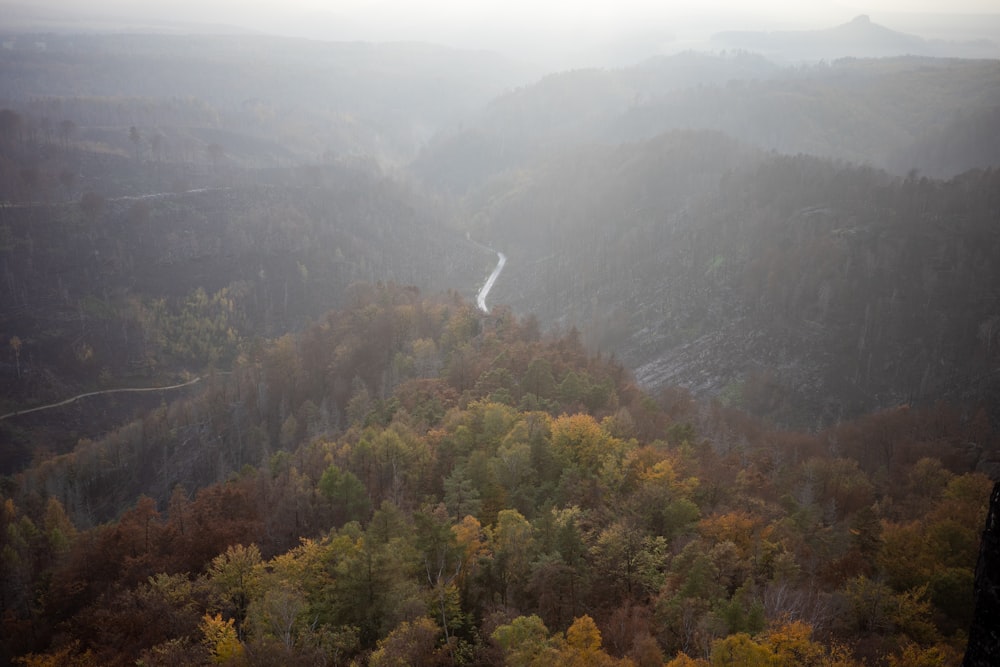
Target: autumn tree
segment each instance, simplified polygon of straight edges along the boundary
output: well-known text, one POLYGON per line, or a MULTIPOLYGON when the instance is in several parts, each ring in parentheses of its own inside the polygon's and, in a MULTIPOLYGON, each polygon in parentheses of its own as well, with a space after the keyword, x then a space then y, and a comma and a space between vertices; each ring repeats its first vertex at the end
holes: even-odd
POLYGON ((540 667, 558 663, 558 649, 550 642, 548 629, 538 616, 519 616, 509 623, 499 626, 490 637, 498 644, 504 653, 504 664, 510 667, 540 667))
POLYGON ((414 516, 415 528, 415 546, 422 563, 427 586, 431 589, 435 607, 446 642, 450 642, 452 633, 463 625, 464 621, 459 602, 459 593, 456 583, 466 561, 460 548, 445 508, 440 505, 436 508, 419 512, 414 516))
POLYGON ((377 649, 372 654, 368 664, 374 667, 401 667, 405 665, 416 667, 432 667, 439 664, 438 652, 435 648, 439 630, 430 619, 420 618, 410 622, 403 622, 384 639, 380 641, 377 649))
POLYGON ((213 559, 208 570, 208 577, 219 597, 219 601, 235 623, 235 629, 241 638, 247 634, 244 625, 250 603, 257 597, 260 581, 261 554, 257 546, 252 544, 248 546, 236 545, 228 547, 226 551, 213 559))

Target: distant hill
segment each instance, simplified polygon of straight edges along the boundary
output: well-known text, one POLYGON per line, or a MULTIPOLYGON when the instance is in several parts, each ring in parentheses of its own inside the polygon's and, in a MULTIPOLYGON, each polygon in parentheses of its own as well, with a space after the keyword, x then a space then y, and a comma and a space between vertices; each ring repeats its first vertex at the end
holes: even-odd
POLYGON ((618 69, 584 69, 552 74, 532 85, 517 89, 499 97, 454 130, 439 133, 410 166, 416 174, 436 186, 460 192, 475 187, 495 174, 532 162, 539 157, 577 144, 612 140, 613 124, 631 110, 688 90, 725 85, 730 82, 766 80, 782 74, 779 67, 761 57, 743 53, 723 56, 687 52, 679 54, 653 58, 634 66, 618 69))
POLYGON ((183 22, 134 16, 122 18, 115 10, 105 11, 91 3, 74 7, 66 3, 56 6, 40 3, 26 4, 22 2, 4 0, 1 7, 4 14, 4 24, 0 30, 0 34, 11 35, 20 33, 45 34, 64 34, 141 32, 151 34, 194 34, 207 35, 250 34, 249 30, 228 24, 183 22))
POLYGON ((323 44, 263 37, 28 36, 0 46, 0 665, 368 664, 449 665, 754 663, 929 664, 954 661, 971 623, 976 551, 991 481, 1000 469, 1000 62, 917 57, 843 60, 786 70, 746 50, 719 56, 681 54, 626 69, 565 72, 494 98, 512 70, 492 56, 413 45, 323 44), (484 313, 470 301, 502 250, 507 262, 484 313))
POLYGON ((764 155, 716 133, 675 132, 631 146, 574 151, 535 170, 496 182, 481 202, 479 234, 506 251, 509 261, 494 298, 509 302, 517 312, 536 312, 543 322, 579 327, 589 343, 622 359, 648 388, 683 386, 781 422, 812 426, 903 403, 948 400, 965 404, 998 405, 1000 364, 995 285, 1000 284, 1000 242, 995 223, 1000 212, 998 170, 973 171, 946 182, 913 177, 902 180, 871 168, 847 166, 807 156, 764 155))
POLYGON ((210 113, 199 124, 279 141, 300 159, 316 160, 325 155, 367 155, 389 163, 408 160, 433 133, 452 126, 497 95, 534 77, 526 69, 487 52, 466 52, 419 43, 333 43, 254 35, 56 34, 24 34, 5 37, 0 82, 0 105, 48 116, 54 124, 68 118, 83 126, 83 122, 66 114, 76 104, 109 101, 129 112, 103 121, 100 125, 133 125, 146 132, 161 125, 165 109, 197 100, 210 113))
POLYGON ((905 57, 869 59, 843 59, 832 63, 785 71, 785 76, 738 85, 717 86, 681 92, 634 107, 615 121, 611 135, 619 141, 643 139, 672 128, 699 128, 720 130, 759 147, 791 155, 800 153, 829 157, 889 169, 901 176, 913 169, 938 177, 951 177, 968 169, 1000 164, 1000 150, 996 142, 1000 127, 993 121, 1000 106, 1000 61, 905 57))
POLYGON ((832 60, 845 57, 872 58, 910 55, 977 58, 995 58, 1000 56, 1000 44, 985 40, 964 42, 930 41, 915 35, 900 32, 872 22, 867 15, 859 15, 849 22, 829 29, 796 31, 731 31, 719 33, 712 37, 711 43, 720 48, 732 48, 755 52, 780 61, 807 61, 832 60))
POLYGON ((926 174, 947 177, 973 167, 1000 164, 1000 151, 994 145, 998 127, 988 121, 1000 106, 1000 61, 955 60, 918 57, 873 59, 851 59, 799 68, 779 68, 768 60, 744 52, 722 57, 690 53, 653 60, 638 66, 616 70, 586 70, 557 74, 499 98, 458 130, 439 134, 413 163, 412 170, 427 182, 459 193, 474 188, 492 176, 527 166, 567 147, 596 143, 609 144, 648 139, 671 129, 717 129, 748 143, 787 154, 806 153, 880 166, 902 175, 915 168, 926 174), (953 121, 969 117, 976 122, 953 121))
MULTIPOLYGON (((520 80, 523 70, 490 53, 467 53, 421 44, 335 44, 249 35, 49 34, 5 35, 0 53, 0 247, 5 279, 0 294, 0 342, 9 353, 0 362, 0 413, 29 408, 87 391, 120 386, 156 386, 230 364, 257 340, 285 335, 347 300, 353 283, 397 282, 433 291, 459 289, 473 293, 496 259, 454 227, 448 209, 384 174, 383 166, 409 159, 425 139, 520 80)), ((149 405, 150 397, 118 397, 94 410, 77 404, 57 418, 40 414, 0 423, 0 471, 7 473, 25 464, 36 451, 65 451, 80 438, 93 437, 149 405)))
MULTIPOLYGON (((982 286, 996 284, 991 190, 999 161, 1000 62, 918 57, 846 60, 788 69, 744 50, 724 55, 683 53, 616 70, 591 69, 560 73, 492 98, 517 69, 487 54, 465 54, 423 45, 328 44, 249 36, 49 36, 19 36, 6 48, 0 99, 0 328, 9 352, 0 387, 5 410, 24 408, 118 382, 145 384, 225 367, 263 338, 281 336, 351 298, 352 282, 399 282, 430 290, 475 290, 494 258, 464 235, 507 252, 510 262, 491 299, 558 327, 580 326, 588 341, 625 361, 650 388, 678 383, 787 423, 822 423, 908 400, 980 400, 993 392, 991 376, 974 371, 995 357, 993 310, 982 286), (378 165, 408 159, 436 131, 402 179, 414 175, 426 188, 387 176, 378 165)), ((36 444, 59 450, 124 416, 111 407, 100 417, 78 411, 54 432, 8 424, 5 470, 23 464, 36 444)))

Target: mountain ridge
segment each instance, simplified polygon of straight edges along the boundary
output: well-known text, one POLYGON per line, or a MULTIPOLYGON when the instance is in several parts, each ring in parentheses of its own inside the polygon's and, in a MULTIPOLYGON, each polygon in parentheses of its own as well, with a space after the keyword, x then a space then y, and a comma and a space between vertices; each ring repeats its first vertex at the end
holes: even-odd
POLYGON ((845 23, 828 29, 772 31, 730 31, 715 33, 709 42, 721 48, 743 49, 780 60, 795 61, 833 60, 846 57, 865 58, 911 55, 977 58, 1000 56, 1000 46, 994 41, 985 39, 962 42, 953 42, 942 40, 928 40, 913 34, 898 31, 874 22, 868 15, 862 14, 845 23))

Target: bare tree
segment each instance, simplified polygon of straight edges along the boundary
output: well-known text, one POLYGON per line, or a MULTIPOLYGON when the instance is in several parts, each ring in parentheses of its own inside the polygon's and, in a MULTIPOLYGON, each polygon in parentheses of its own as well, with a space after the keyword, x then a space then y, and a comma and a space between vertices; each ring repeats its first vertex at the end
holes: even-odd
POLYGON ((22 340, 16 335, 10 338, 9 345, 15 356, 17 378, 20 378, 20 354, 22 346, 22 340))
POLYGON ((162 158, 163 148, 163 135, 158 132, 152 136, 150 140, 150 144, 153 158, 156 162, 160 162, 162 158))
POLYGON ((60 140, 64 149, 68 148, 70 140, 76 132, 77 126, 72 120, 67 119, 62 121, 59 126, 60 140))
POLYGON ((131 126, 129 130, 129 140, 134 144, 135 150, 136 160, 140 161, 140 153, 142 137, 139 131, 135 126, 131 126))
POLYGON ((39 127, 44 137, 45 144, 52 144, 52 140, 54 127, 51 120, 48 116, 44 116, 39 119, 39 127))
POLYGON ((33 167, 25 167, 20 170, 19 175, 27 196, 28 204, 33 205, 35 201, 35 197, 39 190, 42 178, 38 169, 33 167))

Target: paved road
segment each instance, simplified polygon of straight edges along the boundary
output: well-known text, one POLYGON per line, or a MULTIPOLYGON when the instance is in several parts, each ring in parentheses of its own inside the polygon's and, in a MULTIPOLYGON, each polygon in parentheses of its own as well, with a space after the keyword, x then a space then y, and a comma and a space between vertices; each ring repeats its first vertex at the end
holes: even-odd
POLYGON ((506 263, 507 258, 505 254, 501 252, 497 252, 498 258, 498 263, 496 267, 489 277, 486 282, 477 295, 477 304, 481 311, 485 313, 490 313, 489 309, 486 304, 486 298, 498 277, 502 271, 506 263))
POLYGON ((0 420, 5 420, 12 417, 63 406, 84 398, 97 395, 117 393, 129 393, 162 391, 178 389, 192 385, 200 381, 201 377, 197 377, 187 382, 169 386, 142 388, 125 388, 102 390, 84 393, 72 397, 59 402, 0 415, 0 420))

